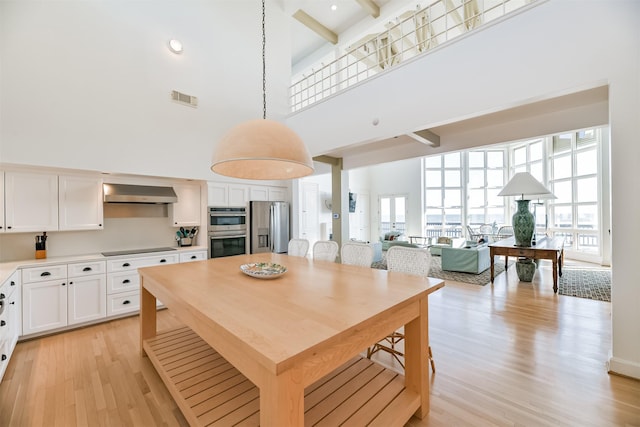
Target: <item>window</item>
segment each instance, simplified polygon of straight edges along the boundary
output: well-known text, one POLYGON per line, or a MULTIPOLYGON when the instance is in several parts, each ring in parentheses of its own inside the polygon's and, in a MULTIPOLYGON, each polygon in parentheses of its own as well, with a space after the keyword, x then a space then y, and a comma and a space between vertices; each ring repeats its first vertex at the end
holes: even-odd
POLYGON ((425 235, 435 237, 441 236, 458 237, 462 236, 462 208, 463 192, 462 179, 463 175, 462 152, 427 157, 424 159, 425 171, 425 235))
POLYGON ((468 173, 467 190, 467 220, 466 225, 476 228, 483 224, 505 224, 505 203, 504 198, 497 195, 505 185, 505 149, 498 150, 475 150, 467 152, 468 173))

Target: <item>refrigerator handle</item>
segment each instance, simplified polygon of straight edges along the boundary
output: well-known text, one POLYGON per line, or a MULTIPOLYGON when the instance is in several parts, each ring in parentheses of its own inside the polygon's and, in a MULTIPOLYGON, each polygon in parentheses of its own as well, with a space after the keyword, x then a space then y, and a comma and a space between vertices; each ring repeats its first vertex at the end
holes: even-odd
POLYGON ((274 252, 275 247, 274 246, 274 234, 276 229, 275 218, 275 207, 272 203, 270 206, 269 217, 269 240, 270 252, 274 252))

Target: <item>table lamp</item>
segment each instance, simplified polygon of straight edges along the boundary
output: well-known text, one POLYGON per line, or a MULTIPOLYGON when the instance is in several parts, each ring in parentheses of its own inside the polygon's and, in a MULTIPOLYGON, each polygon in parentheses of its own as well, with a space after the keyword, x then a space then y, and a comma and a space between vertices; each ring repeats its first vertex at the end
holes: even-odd
POLYGON ((521 196, 521 199, 517 200, 517 209, 512 218, 512 223, 515 242, 515 246, 526 247, 531 247, 531 243, 535 227, 535 220, 534 216, 529 209, 529 203, 532 198, 541 198, 545 195, 551 195, 551 192, 528 172, 519 172, 514 175, 503 189, 497 194, 500 196, 521 196))

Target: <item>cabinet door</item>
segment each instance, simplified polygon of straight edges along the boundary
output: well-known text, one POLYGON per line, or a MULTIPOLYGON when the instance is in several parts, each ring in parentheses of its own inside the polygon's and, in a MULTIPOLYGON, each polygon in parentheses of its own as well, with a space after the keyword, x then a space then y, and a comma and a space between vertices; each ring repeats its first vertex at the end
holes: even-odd
POLYGON ((269 200, 268 195, 268 188, 265 186, 251 186, 250 189, 250 200, 253 201, 267 201, 269 200))
POLYGON ((67 307, 68 311, 68 324, 71 325, 81 323, 106 317, 106 275, 97 275, 93 276, 70 278, 67 290, 68 294, 68 303, 67 307))
POLYGON ((287 193, 287 189, 286 188, 278 187, 268 187, 268 200, 271 201, 288 201, 287 193))
POLYGON ((58 175, 32 173, 28 172, 6 172, 5 174, 5 223, 7 232, 26 232, 53 231, 58 229, 58 175))
POLYGON ((0 171, 0 232, 4 232, 6 230, 5 223, 5 194, 4 171, 0 171))
POLYGON ((103 180, 99 177, 71 176, 59 176, 59 230, 99 230, 103 229, 103 180))
POLYGON ((230 184, 228 187, 228 206, 235 207, 243 207, 247 205, 248 199, 248 187, 245 185, 240 185, 230 184))
POLYGON ((172 204, 173 220, 173 226, 199 226, 201 216, 200 187, 199 185, 187 185, 174 185, 173 187, 176 192, 178 198, 178 202, 172 204))
POLYGON ((217 183, 211 182, 207 182, 208 190, 208 206, 225 207, 229 206, 228 193, 228 184, 217 183))
POLYGON ((64 327, 67 325, 67 292, 66 281, 56 280, 42 282, 23 284, 23 333, 26 335, 64 327))

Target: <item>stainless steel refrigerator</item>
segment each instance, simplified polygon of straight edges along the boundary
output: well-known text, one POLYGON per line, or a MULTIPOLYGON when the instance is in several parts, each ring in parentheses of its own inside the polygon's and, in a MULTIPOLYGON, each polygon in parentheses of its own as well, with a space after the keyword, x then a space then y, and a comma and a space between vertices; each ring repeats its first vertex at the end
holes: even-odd
POLYGON ((279 253, 285 253, 288 251, 289 233, 289 202, 250 201, 249 204, 249 222, 250 244, 250 253, 270 252, 279 253))

